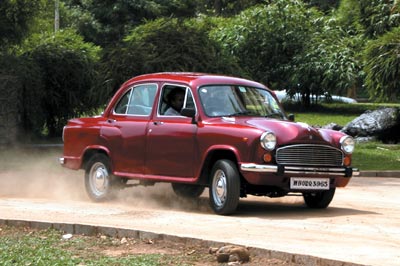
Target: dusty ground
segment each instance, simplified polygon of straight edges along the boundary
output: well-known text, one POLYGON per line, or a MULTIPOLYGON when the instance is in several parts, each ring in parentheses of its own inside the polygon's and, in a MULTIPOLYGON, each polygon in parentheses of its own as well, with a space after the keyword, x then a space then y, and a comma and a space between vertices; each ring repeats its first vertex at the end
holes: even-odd
MULTIPOLYGON (((400 207, 399 180, 391 178, 353 178, 348 187, 338 190, 330 207, 325 210, 311 210, 305 207, 301 198, 293 197, 274 199, 250 197, 241 201, 238 211, 235 215, 226 217, 213 214, 208 206, 206 194, 197 201, 187 201, 177 198, 168 184, 158 184, 153 187, 140 187, 123 190, 115 201, 102 204, 94 204, 88 200, 83 187, 83 173, 62 169, 57 163, 58 149, 51 152, 25 151, 14 151, 0 152, 0 219, 51 221, 56 223, 91 224, 98 226, 113 226, 122 228, 222 242, 226 242, 281 252, 286 252, 367 265, 400 265, 400 207)), ((268 261, 273 265, 286 265, 284 260, 268 261)), ((182 246, 177 249, 192 250, 197 248, 182 246)), ((201 254, 206 253, 208 247, 203 247, 201 254)))
MULTIPOLYGON (((37 209, 42 212, 42 207, 34 207, 35 203, 42 202, 47 206, 43 209, 63 209, 67 212, 76 213, 80 211, 74 208, 67 210, 63 207, 57 206, 63 202, 90 202, 84 190, 82 176, 82 172, 70 171, 59 166, 57 160, 61 152, 58 148, 44 149, 24 149, 0 151, 0 201, 11 199, 18 200, 14 203, 26 210, 37 209), (47 201, 48 199, 57 201, 52 203, 47 201), (19 199, 23 201, 28 200, 24 204, 19 199)), ((173 260, 174 256, 179 257, 179 262, 197 266, 214 265, 228 265, 216 262, 216 255, 209 252, 209 248, 219 248, 223 246, 211 246, 180 243, 156 239, 115 238, 104 235, 91 236, 73 235, 72 238, 92 238, 92 241, 109 239, 114 245, 99 245, 89 251, 104 254, 108 256, 126 256, 132 254, 169 254, 173 260)), ((186 202, 171 193, 169 186, 161 185, 156 192, 150 190, 150 196, 144 189, 137 189, 134 197, 123 191, 115 202, 140 201, 140 206, 152 208, 164 207, 176 209, 199 210, 212 213, 204 199, 197 202, 186 202)), ((285 259, 267 258, 257 253, 252 252, 250 247, 250 261, 244 264, 251 266, 261 265, 280 266, 294 264, 285 259)), ((20 234, 30 234, 32 229, 21 227, 10 229, 0 225, 0 238, 10 233, 15 234, 12 230, 18 230, 20 234)), ((88 215, 98 212, 87 210, 82 212, 88 215)), ((235 265, 241 264, 232 262, 228 264, 235 265)), ((5 213, 0 211, 0 218, 5 213)), ((29 219, 29 215, 21 215, 29 219)), ((303 265, 297 263, 295 265, 303 265)))

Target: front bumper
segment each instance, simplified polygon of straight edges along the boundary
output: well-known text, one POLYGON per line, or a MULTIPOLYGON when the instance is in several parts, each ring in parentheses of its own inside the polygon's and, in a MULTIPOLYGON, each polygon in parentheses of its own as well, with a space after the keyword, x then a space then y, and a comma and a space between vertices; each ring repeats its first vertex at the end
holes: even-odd
POLYGON ((244 163, 240 165, 240 169, 243 171, 263 173, 272 173, 280 175, 291 175, 289 174, 298 175, 322 175, 327 176, 325 175, 348 177, 355 176, 359 176, 359 170, 356 168, 345 167, 337 168, 315 167, 288 166, 278 165, 266 165, 250 163, 244 163))

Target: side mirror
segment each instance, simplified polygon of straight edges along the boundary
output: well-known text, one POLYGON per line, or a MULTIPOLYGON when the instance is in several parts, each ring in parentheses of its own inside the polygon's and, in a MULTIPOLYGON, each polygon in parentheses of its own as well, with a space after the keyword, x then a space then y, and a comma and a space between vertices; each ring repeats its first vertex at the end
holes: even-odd
POLYGON ((294 122, 295 121, 295 117, 294 114, 289 114, 288 116, 288 120, 294 122))
POLYGON ((180 113, 183 116, 189 117, 193 119, 192 120, 191 123, 193 124, 197 124, 196 117, 195 119, 196 111, 194 108, 183 108, 180 113))
POLYGON ((183 108, 180 113, 183 116, 194 118, 196 113, 196 110, 193 108, 183 108))

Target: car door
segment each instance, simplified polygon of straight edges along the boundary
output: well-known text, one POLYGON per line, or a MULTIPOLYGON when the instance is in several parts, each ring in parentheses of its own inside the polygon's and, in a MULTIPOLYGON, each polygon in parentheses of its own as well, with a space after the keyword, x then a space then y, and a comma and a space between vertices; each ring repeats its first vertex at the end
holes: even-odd
POLYGON ((195 106, 190 88, 182 86, 169 84, 163 86, 160 96, 158 109, 151 122, 149 123, 148 132, 146 168, 146 174, 151 175, 169 177, 192 178, 194 174, 194 165, 195 159, 197 125, 192 123, 192 118, 186 117, 179 115, 166 115, 168 107, 166 101, 168 94, 176 88, 180 88, 184 91, 185 95, 183 107, 195 108, 195 106))
POLYGON ((102 135, 108 141, 115 173, 122 175, 140 175, 144 174, 145 157, 147 128, 152 111, 157 88, 157 84, 141 84, 130 88, 127 91, 116 104, 108 118, 107 125, 102 128, 102 135))

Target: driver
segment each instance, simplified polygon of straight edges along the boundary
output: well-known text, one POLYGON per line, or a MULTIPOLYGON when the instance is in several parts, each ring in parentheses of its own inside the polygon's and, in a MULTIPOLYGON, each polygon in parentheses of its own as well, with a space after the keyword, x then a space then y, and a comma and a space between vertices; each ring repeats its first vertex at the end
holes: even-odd
POLYGON ((167 96, 167 102, 170 107, 168 108, 164 114, 165 115, 179 116, 181 115, 180 112, 183 106, 185 94, 185 92, 183 89, 179 88, 174 88, 167 96))

